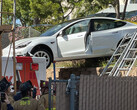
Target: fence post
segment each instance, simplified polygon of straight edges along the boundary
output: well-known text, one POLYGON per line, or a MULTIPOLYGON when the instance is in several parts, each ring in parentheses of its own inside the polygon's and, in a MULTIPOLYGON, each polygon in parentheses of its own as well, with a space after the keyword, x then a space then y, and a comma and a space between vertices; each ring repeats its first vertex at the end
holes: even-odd
POLYGON ((49 106, 48 104, 49 107, 49 110, 51 110, 51 86, 52 80, 53 79, 49 78, 49 94, 48 98, 49 104, 48 102, 49 106))
POLYGON ((71 79, 70 84, 70 110, 75 110, 75 102, 76 88, 76 78, 74 74, 71 74, 70 79, 71 79))

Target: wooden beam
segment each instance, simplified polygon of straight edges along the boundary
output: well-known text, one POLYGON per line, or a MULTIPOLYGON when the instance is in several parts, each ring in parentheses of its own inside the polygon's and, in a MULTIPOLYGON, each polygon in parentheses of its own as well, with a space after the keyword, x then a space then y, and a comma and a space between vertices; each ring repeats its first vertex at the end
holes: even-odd
POLYGON ((2 78, 2 56, 1 58, 2 54, 2 35, 1 37, 2 32, 0 32, 0 81, 2 78))
POLYGON ((12 25, 3 25, 1 26, 0 27, 0 31, 7 32, 11 32, 12 29, 12 25))
POLYGON ((14 94, 16 94, 17 89, 16 85, 17 87, 16 82, 16 65, 15 52, 15 36, 16 22, 16 0, 14 0, 13 9, 13 15, 14 13, 13 20, 13 63, 14 77, 14 86, 15 90, 14 88, 14 94))
POLYGON ((15 14, 8 12, 0 12, 0 13, 4 14, 13 15, 15 14))

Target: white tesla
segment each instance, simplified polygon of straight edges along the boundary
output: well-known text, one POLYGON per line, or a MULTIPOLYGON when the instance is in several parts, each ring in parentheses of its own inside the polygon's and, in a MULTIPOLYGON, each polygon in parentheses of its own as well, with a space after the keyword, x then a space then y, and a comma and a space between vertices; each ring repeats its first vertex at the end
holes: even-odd
MULTIPOLYGON (((137 29, 137 25, 129 22, 119 20, 119 19, 104 17, 93 17, 91 18, 85 18, 68 21, 57 25, 48 30, 42 34, 38 37, 28 38, 16 41, 15 44, 15 51, 16 55, 28 55, 27 53, 37 57, 45 57, 46 59, 46 63, 47 67, 49 67, 51 63, 51 62, 56 61, 68 60, 84 58, 90 58, 107 56, 111 56, 121 40, 128 33, 132 33, 137 29)), ((4 49, 3 50, 3 56, 7 56, 10 46, 9 46, 4 49)), ((12 57, 13 53, 11 50, 10 57, 11 55, 12 57)))

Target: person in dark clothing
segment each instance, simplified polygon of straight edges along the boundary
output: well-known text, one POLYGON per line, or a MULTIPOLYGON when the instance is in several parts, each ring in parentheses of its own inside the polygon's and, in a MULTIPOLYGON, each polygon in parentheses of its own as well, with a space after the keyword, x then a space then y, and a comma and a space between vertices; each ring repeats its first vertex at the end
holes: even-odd
POLYGON ((14 102, 13 109, 16 110, 45 110, 43 105, 39 103, 36 99, 32 98, 31 94, 31 90, 33 87, 31 81, 30 80, 26 82, 21 84, 20 86, 20 90, 22 95, 22 98, 19 100, 14 102))
MULTIPOLYGON (((0 92, 2 92, 6 99, 7 98, 8 99, 10 104, 12 105, 14 102, 13 98, 9 95, 10 91, 10 87, 11 83, 7 81, 8 80, 4 77, 0 82, 0 92)), ((7 106, 10 106, 6 104, 8 103, 5 102, 5 98, 1 103, 1 110, 7 110, 7 106)))

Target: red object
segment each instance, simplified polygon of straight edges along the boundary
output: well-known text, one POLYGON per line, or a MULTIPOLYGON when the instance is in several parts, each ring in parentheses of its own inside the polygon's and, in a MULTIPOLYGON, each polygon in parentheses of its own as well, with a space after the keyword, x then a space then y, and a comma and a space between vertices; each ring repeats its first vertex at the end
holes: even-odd
POLYGON ((19 70, 19 72, 21 79, 22 83, 23 83, 29 80, 31 81, 33 86, 38 87, 37 95, 38 94, 40 94, 38 82, 36 75, 36 72, 33 70, 31 70, 31 63, 34 70, 35 69, 39 69, 37 67, 38 65, 33 64, 33 61, 31 57, 16 57, 16 59, 18 63, 22 63, 23 65, 23 70, 19 70))
POLYGON ((39 70, 39 65, 35 63, 32 63, 31 66, 31 70, 35 71, 39 70))

